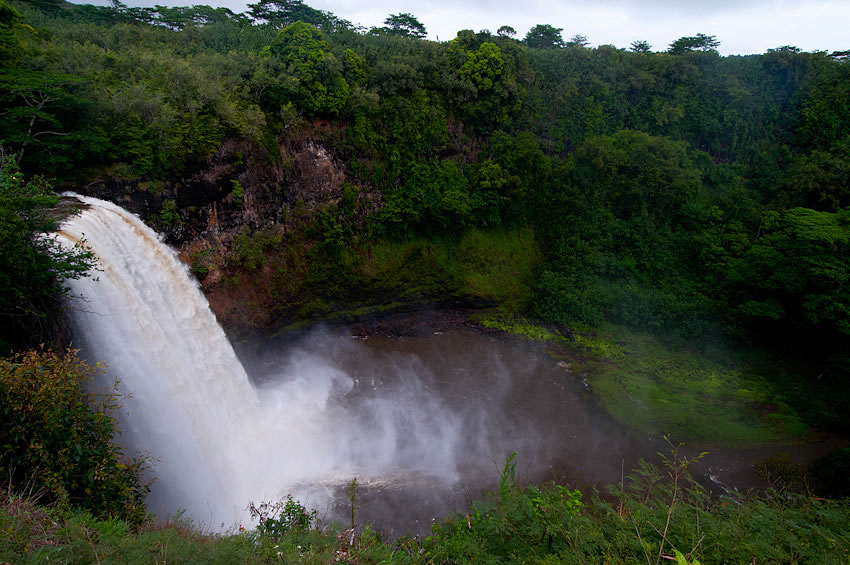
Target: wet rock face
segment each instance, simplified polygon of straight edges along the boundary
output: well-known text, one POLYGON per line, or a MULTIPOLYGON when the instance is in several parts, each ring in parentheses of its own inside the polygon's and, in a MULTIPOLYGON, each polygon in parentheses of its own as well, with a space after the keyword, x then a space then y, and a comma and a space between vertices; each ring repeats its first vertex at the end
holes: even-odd
POLYGON ((330 201, 335 201, 341 197, 345 174, 343 168, 334 161, 326 148, 310 139, 300 149, 294 156, 292 170, 293 183, 290 188, 291 194, 290 198, 294 201, 300 200, 310 207, 330 201))
MULTIPOLYGON (((137 214, 178 250, 180 257, 198 279, 213 309, 225 325, 246 328, 263 328, 273 324, 273 307, 283 298, 271 296, 274 273, 268 266, 252 267, 250 276, 240 277, 239 267, 232 264, 234 255, 246 241, 244 236, 264 232, 264 237, 300 240, 311 216, 324 207, 341 201, 346 179, 345 167, 334 156, 331 145, 322 142, 321 131, 313 128, 279 141, 274 153, 247 140, 229 139, 210 157, 187 164, 182 175, 162 181, 133 180, 105 175, 82 187, 72 187, 77 192, 111 201, 137 214), (238 279, 240 284, 223 284, 238 279)), ((362 220, 380 206, 379 192, 354 191, 358 201, 356 218, 362 220)))
POLYGON ((161 181, 143 181, 105 176, 75 190, 80 193, 112 201, 137 214, 163 234, 167 242, 180 247, 193 247, 198 241, 218 244, 225 243, 246 227, 252 230, 273 226, 286 230, 289 217, 285 209, 298 203, 307 213, 340 199, 345 178, 344 167, 334 159, 328 148, 311 136, 280 144, 280 155, 273 158, 264 150, 245 140, 229 139, 206 160, 188 164, 182 176, 161 181))

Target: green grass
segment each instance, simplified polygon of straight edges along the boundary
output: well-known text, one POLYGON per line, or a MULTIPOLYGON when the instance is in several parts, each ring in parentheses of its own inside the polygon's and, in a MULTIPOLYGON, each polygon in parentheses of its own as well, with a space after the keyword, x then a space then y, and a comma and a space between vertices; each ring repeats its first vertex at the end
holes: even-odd
POLYGON ((483 326, 534 341, 557 344, 581 360, 582 370, 588 371, 590 386, 603 406, 614 418, 643 431, 655 434, 668 434, 676 441, 706 441, 746 446, 800 440, 809 430, 806 424, 785 396, 786 391, 775 383, 774 367, 767 364, 759 366, 734 353, 696 350, 684 341, 668 341, 649 333, 630 330, 620 326, 608 325, 597 328, 582 327, 574 332, 572 341, 555 329, 497 309, 477 313, 473 318, 483 326))
POLYGON ((456 273, 461 282, 461 292, 474 296, 493 299, 504 311, 517 312, 523 309, 529 301, 536 271, 542 259, 531 229, 522 229, 509 232, 483 232, 475 230, 466 233, 454 248, 449 268, 456 273))
POLYGON ((588 364, 589 382, 608 412, 621 421, 646 432, 669 434, 677 441, 696 440, 745 445, 753 445, 801 439, 808 430, 796 411, 788 404, 767 375, 761 374, 733 354, 720 358, 712 358, 682 342, 670 343, 648 333, 610 326, 599 332, 595 339, 619 349, 620 355, 594 360, 588 364))
POLYGON ((508 311, 519 311, 529 303, 536 273, 542 257, 530 228, 510 231, 488 231, 470 230, 458 239, 432 240, 419 239, 405 242, 381 242, 372 244, 364 250, 347 255, 346 260, 355 277, 360 278, 359 286, 396 294, 399 298, 413 300, 423 297, 465 297, 491 302, 508 311))
POLYGON ((509 563, 593 563, 630 564, 651 561, 677 562, 677 551, 689 556, 687 563, 846 563, 850 550, 848 501, 832 501, 794 493, 799 484, 761 495, 732 493, 714 499, 688 477, 687 470, 695 459, 683 459, 674 446, 670 455, 654 463, 642 462, 621 484, 609 487, 606 497, 554 484, 524 485, 517 482, 513 457, 507 460, 498 489, 468 506, 466 510, 435 520, 431 534, 422 538, 383 538, 366 524, 349 531, 345 526, 317 523, 295 524, 282 516, 254 529, 251 525, 221 534, 205 533, 180 517, 165 523, 147 519, 135 530, 119 519, 98 519, 81 510, 39 505, 31 499, 0 490, 0 562, 19 563, 356 563, 360 564, 509 563))

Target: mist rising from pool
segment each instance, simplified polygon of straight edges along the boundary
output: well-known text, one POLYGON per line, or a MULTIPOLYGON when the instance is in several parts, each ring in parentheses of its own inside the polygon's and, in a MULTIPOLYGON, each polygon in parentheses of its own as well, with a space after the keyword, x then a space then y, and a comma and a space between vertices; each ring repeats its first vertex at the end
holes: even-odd
MULTIPOLYGON (((109 202, 79 197, 88 207, 63 225, 61 236, 71 243, 84 238, 98 257, 100 271, 90 278, 73 281, 73 294, 84 297, 72 303, 75 341, 88 359, 107 363, 104 386, 117 376, 124 398, 123 443, 131 450, 145 451, 157 458, 149 507, 163 518, 183 510, 201 525, 225 529, 245 520, 248 501, 273 500, 291 494, 329 518, 339 514, 339 487, 356 476, 365 492, 379 493, 386 503, 378 514, 393 518, 392 500, 408 514, 394 517, 408 524, 422 523, 430 512, 440 516, 462 504, 470 493, 498 476, 498 470, 508 453, 519 451, 522 472, 529 476, 563 473, 570 459, 589 461, 602 450, 610 450, 617 469, 622 458, 609 439, 603 438, 580 396, 573 373, 551 360, 542 368, 540 358, 469 331, 409 340, 355 340, 344 333, 316 330, 296 343, 277 348, 264 348, 251 381, 184 265, 138 218, 109 202)), ((588 479, 599 472, 592 464, 585 472, 588 479)), ((383 506, 372 498, 365 502, 376 509, 383 506)))

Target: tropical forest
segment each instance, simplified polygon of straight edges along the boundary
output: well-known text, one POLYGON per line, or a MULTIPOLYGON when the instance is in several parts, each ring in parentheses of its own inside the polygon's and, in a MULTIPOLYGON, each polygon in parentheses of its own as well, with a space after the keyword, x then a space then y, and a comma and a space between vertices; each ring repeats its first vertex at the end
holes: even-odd
POLYGON ((850 51, 806 51, 789 44, 751 55, 720 55, 721 37, 701 33, 654 46, 638 37, 628 46, 598 45, 547 23, 533 26, 524 37, 508 24, 434 41, 412 13, 388 14, 383 26, 367 28, 298 0, 259 0, 243 13, 210 5, 133 7, 116 0, 103 7, 55 0, 0 0, 0 563, 668 563, 850 563, 850 51))

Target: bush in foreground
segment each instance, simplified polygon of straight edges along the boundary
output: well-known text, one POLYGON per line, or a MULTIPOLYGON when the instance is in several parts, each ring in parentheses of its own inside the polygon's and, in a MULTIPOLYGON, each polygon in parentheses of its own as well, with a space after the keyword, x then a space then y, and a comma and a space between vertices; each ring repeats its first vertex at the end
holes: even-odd
POLYGON ((43 492, 49 501, 81 508, 99 517, 119 517, 138 524, 145 518, 144 501, 147 489, 140 478, 148 460, 144 457, 128 460, 113 440, 117 430, 114 414, 119 405, 119 399, 115 391, 101 394, 90 392, 90 382, 97 369, 89 366, 72 351, 61 354, 45 351, 29 351, 0 361, 0 471, 11 492, 43 492))

